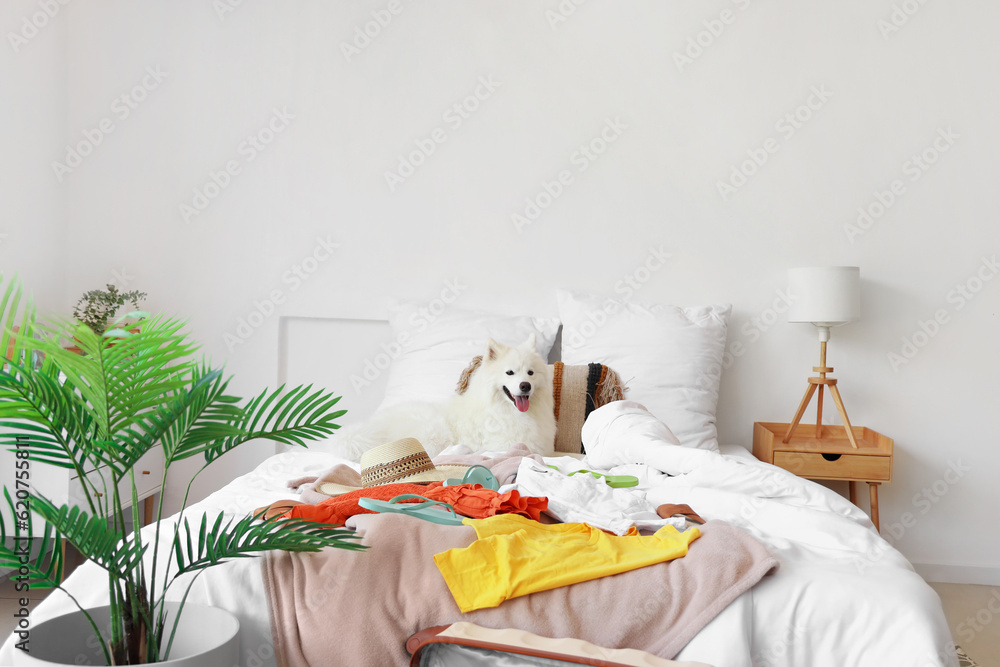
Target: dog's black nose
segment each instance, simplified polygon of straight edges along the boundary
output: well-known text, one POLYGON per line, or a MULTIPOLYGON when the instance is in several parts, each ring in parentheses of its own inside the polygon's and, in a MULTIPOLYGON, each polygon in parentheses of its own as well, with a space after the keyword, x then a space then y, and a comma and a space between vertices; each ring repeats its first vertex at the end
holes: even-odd
POLYGON ((521 382, 519 386, 520 391, 524 394, 525 393, 527 393, 531 391, 531 384, 528 382, 521 382))

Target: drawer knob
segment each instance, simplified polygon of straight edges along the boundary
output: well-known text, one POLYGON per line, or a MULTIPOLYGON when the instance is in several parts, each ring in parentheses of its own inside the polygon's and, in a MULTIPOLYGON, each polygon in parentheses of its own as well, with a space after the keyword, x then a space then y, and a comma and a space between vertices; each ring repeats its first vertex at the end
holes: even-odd
POLYGON ((838 460, 843 455, 839 454, 823 453, 822 456, 825 460, 833 462, 838 460))
POLYGON ((95 492, 95 497, 97 497, 99 498, 103 496, 103 494, 99 492, 95 492))
POLYGON ((150 471, 148 470, 143 470, 141 474, 144 475, 149 475, 150 473, 150 471))

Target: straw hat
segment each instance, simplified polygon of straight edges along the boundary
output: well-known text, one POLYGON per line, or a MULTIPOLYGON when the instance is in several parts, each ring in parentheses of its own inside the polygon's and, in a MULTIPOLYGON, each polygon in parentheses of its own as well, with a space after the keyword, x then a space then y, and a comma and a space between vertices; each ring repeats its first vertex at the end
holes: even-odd
POLYGON ((414 438, 404 438, 374 448, 363 453, 360 461, 361 487, 330 482, 319 485, 317 491, 330 496, 339 495, 360 489, 396 483, 425 483, 462 477, 470 466, 454 465, 434 466, 428 454, 419 441, 414 438))

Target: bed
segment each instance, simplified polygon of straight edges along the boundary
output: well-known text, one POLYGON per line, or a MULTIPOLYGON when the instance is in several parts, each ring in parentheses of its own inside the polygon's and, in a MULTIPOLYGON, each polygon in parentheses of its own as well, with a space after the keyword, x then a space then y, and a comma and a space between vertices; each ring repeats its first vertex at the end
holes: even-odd
MULTIPOLYGON (((485 317, 446 307, 431 321, 413 317, 419 306, 406 303, 391 304, 389 322, 282 320, 279 360, 281 379, 299 382, 327 372, 307 351, 334 335, 338 349, 351 349, 350 357, 325 360, 351 383, 359 417, 418 393, 446 395, 456 365, 472 357, 483 326, 496 338, 517 342, 528 329, 540 333, 542 349, 567 363, 598 360, 616 369, 650 410, 677 431, 685 446, 650 441, 650 435, 641 433, 618 471, 639 475, 643 491, 652 503, 687 503, 708 521, 724 521, 760 542, 780 565, 712 618, 676 655, 661 656, 723 667, 883 665, 957 666, 954 646, 938 597, 901 555, 878 535, 866 514, 831 490, 756 460, 743 446, 718 444, 713 430, 727 311, 724 307, 665 310, 560 292, 559 319, 485 317), (613 347, 629 331, 633 342, 628 355, 613 347), (441 374, 440 383, 430 390, 426 379, 429 368, 441 374), (635 374, 636 366, 653 370, 653 380, 635 374), (665 340, 677 341, 672 349, 662 350, 665 340), (363 374, 368 363, 380 372, 363 374)), ((205 571, 193 588, 190 599, 230 609, 241 619, 241 665, 262 667, 279 664, 261 559, 247 559, 205 571)), ((320 474, 338 463, 358 466, 337 453, 335 441, 307 450, 281 451, 187 510, 186 516, 225 514, 236 518, 277 500, 293 497, 287 481, 320 474)), ((95 564, 85 563, 64 584, 85 607, 107 603, 95 564)), ((34 623, 74 610, 67 597, 56 591, 37 607, 31 616, 34 623)), ((13 641, 9 638, 0 651, 0 664, 12 664, 13 641)), ((358 632, 363 624, 347 627, 330 623, 336 633, 358 632)))

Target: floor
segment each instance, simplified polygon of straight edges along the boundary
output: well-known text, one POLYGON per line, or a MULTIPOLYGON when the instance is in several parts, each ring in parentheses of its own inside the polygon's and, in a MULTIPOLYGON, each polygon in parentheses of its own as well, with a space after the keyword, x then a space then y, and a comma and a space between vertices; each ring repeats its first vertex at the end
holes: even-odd
MULTIPOLYGON (((1000 587, 954 584, 931 583, 940 596, 955 640, 982 667, 1000 667, 1000 587)), ((37 591, 25 593, 16 592, 15 582, 0 578, 0 637, 5 638, 15 629, 17 622, 16 614, 21 610, 20 597, 28 599, 28 612, 45 596, 44 592, 37 591)))
POLYGON ((1000 667, 1000 587, 956 584, 930 583, 941 598, 954 639, 980 667, 1000 667))

